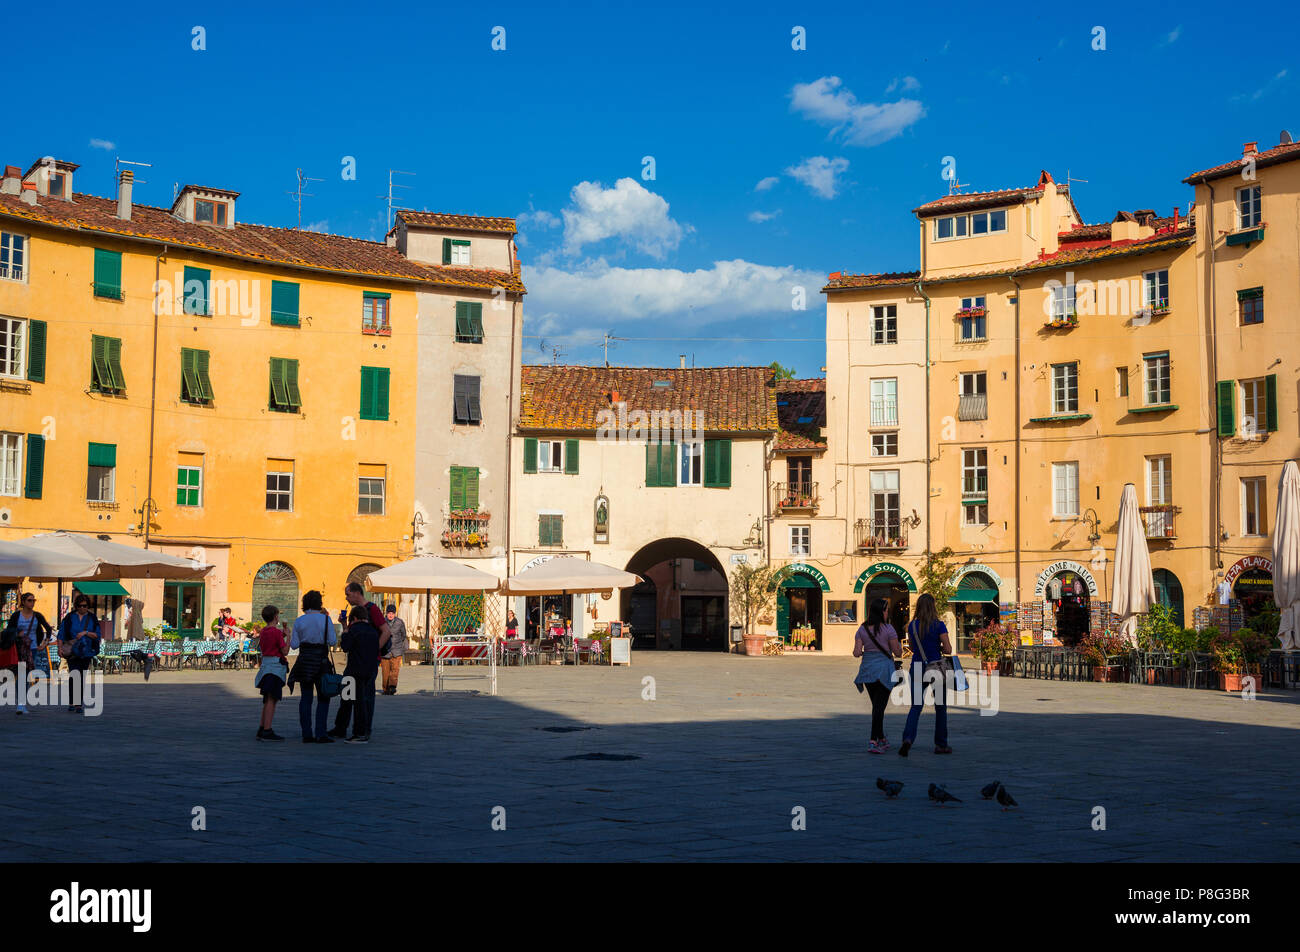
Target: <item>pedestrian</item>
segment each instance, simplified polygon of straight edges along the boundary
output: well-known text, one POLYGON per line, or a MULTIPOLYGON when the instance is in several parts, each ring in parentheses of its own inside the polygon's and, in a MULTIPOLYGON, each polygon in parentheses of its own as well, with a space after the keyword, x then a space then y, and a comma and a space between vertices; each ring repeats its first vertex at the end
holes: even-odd
POLYGON ((390 602, 386 607, 386 617, 392 637, 381 659, 383 690, 384 695, 396 695, 399 675, 408 641, 407 631, 404 621, 397 616, 396 605, 390 602))
POLYGON ((342 709, 348 707, 352 716, 353 732, 347 739, 347 743, 368 743, 373 719, 375 692, 375 680, 378 670, 380 631, 370 620, 366 606, 354 606, 349 616, 349 626, 342 639, 342 645, 348 657, 343 677, 353 679, 354 700, 341 702, 340 716, 346 724, 342 709))
POLYGON ((508 610, 508 614, 505 626, 506 637, 510 639, 514 639, 518 637, 518 620, 513 610, 508 610))
MULTIPOLYGON (((0 645, 10 644, 9 636, 12 631, 14 645, 18 656, 14 663, 26 659, 28 678, 33 679, 42 676, 50 678, 50 665, 47 647, 54 630, 42 614, 35 610, 36 595, 28 591, 20 596, 20 608, 11 615, 5 627, 4 635, 0 637, 0 645)), ((18 697, 17 715, 25 713, 24 696, 21 692, 18 697)), ((4 648, 0 646, 0 654, 4 654, 4 648)))
POLYGON ((287 660, 288 644, 280 624, 278 607, 267 604, 262 610, 261 615, 265 625, 259 634, 260 663, 254 685, 260 689, 263 700, 261 719, 257 735, 258 741, 283 741, 284 737, 275 733, 272 727, 276 705, 282 699, 283 689, 289 675, 287 660))
POLYGON ((90 610, 87 596, 78 593, 74 602, 74 612, 67 615, 60 622, 58 639, 60 643, 59 654, 68 664, 72 703, 68 708, 69 712, 84 713, 83 694, 85 675, 100 649, 99 622, 90 610))
POLYGON ((895 678, 896 667, 894 659, 902 657, 902 648, 895 630, 887 621, 888 599, 878 598, 871 603, 866 622, 856 631, 853 655, 862 659, 855 683, 860 694, 865 689, 869 696, 872 707, 871 735, 868 753, 883 754, 890 747, 884 732, 884 714, 895 678))
POLYGON ((318 691, 320 674, 326 669, 329 647, 337 643, 335 629, 329 615, 323 608, 322 595, 318 590, 311 590, 302 597, 302 612, 295 621, 292 630, 291 647, 298 649, 298 656, 288 680, 291 693, 296 682, 301 688, 299 712, 303 743, 333 743, 332 738, 327 735, 326 729, 330 699, 318 691), (317 694, 314 732, 312 724, 312 711, 313 699, 317 694))
POLYGON ((233 615, 229 607, 223 607, 218 615, 211 624, 211 638, 219 640, 237 637, 238 621, 233 615))
POLYGON ((914 619, 906 626, 912 653, 909 687, 912 695, 912 704, 907 717, 899 755, 906 757, 917 736, 920 716, 924 705, 924 683, 927 672, 934 682, 935 732, 935 754, 949 754, 953 751, 948 745, 946 710, 947 679, 944 675, 944 656, 952 653, 948 632, 945 624, 937 618, 935 600, 931 594, 925 593, 918 597, 914 619))
MULTIPOLYGON (((355 621, 353 616, 358 608, 362 609, 369 624, 380 633, 373 663, 377 672, 380 657, 391 638, 391 631, 382 611, 372 602, 366 600, 364 589, 359 583, 351 582, 345 586, 345 597, 352 610, 350 614, 346 608, 340 615, 343 619, 342 630, 345 635, 355 621)), ((348 726, 355 709, 354 703, 346 700, 341 700, 334 728, 329 732, 330 736, 343 739, 348 737, 348 726)), ((372 719, 366 722, 367 737, 372 723, 372 719)), ((356 724, 352 723, 353 737, 357 734, 356 724)), ((373 694, 373 676, 371 689, 373 694)), ((351 661, 349 654, 349 666, 351 661)))

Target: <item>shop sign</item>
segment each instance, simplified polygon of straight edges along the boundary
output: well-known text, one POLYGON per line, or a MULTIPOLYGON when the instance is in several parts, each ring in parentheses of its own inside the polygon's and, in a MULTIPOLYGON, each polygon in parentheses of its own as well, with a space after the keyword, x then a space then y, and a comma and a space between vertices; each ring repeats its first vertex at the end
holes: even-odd
POLYGON ((880 562, 869 567, 860 574, 855 583, 854 592, 861 593, 869 580, 877 575, 891 571, 903 581, 910 592, 914 592, 918 590, 914 579, 910 572, 901 565, 890 562, 880 562))
POLYGON ((1064 572, 1073 572, 1083 580, 1090 596, 1097 596, 1099 591, 1096 581, 1087 568, 1081 564, 1070 560, 1062 560, 1049 565, 1037 578, 1034 591, 1035 598, 1043 598, 1049 581, 1058 574, 1064 572))
POLYGON ((1271 576, 1273 569, 1273 562, 1266 556, 1249 556, 1239 560, 1230 567, 1225 576, 1225 580, 1229 586, 1233 586, 1244 571, 1255 570, 1266 572, 1271 576))
POLYGON ((958 580, 963 576, 969 573, 976 572, 980 572, 986 575, 997 585, 1001 587, 1003 580, 997 572, 987 565, 980 563, 971 563, 961 567, 953 576, 954 581, 958 580))
POLYGON ((812 578, 819 583, 822 592, 830 592, 829 582, 820 570, 806 563, 796 562, 784 566, 778 573, 778 582, 794 574, 801 574, 812 578))
POLYGON ((519 571, 520 573, 541 564, 556 557, 548 554, 535 557, 524 565, 519 571))

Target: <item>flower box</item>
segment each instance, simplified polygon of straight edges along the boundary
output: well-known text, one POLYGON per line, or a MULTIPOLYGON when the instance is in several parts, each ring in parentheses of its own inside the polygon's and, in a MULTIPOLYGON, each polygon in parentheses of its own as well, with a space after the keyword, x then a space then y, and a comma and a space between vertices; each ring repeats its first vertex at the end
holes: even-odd
POLYGON ((970 317, 982 317, 986 316, 986 307, 960 308, 956 315, 963 318, 970 317))

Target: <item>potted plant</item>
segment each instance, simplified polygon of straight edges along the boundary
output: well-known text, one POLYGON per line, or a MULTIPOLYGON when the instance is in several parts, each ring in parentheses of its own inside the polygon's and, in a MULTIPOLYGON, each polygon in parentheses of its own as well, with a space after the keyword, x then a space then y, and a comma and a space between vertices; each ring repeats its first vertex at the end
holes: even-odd
POLYGON ((777 579, 775 570, 766 565, 754 565, 746 561, 737 565, 731 573, 730 586, 730 602, 734 617, 741 623, 744 651, 747 656, 762 656, 766 635, 753 630, 755 622, 761 618, 768 616, 776 598, 777 579))
POLYGON ((1093 633, 1080 640, 1077 649, 1079 655, 1091 665, 1093 681, 1098 682, 1116 681, 1120 679, 1114 672, 1119 666, 1110 663, 1112 659, 1123 656, 1126 652, 1127 646, 1123 638, 1117 634, 1108 630, 1103 632, 1093 633))
POLYGON ((1241 690, 1241 678, 1245 671, 1246 660, 1241 639, 1235 634, 1226 633, 1216 635, 1210 643, 1211 664, 1220 677, 1220 686, 1224 691, 1233 692, 1241 690))
POLYGON ((1139 622, 1135 633, 1137 645, 1137 655, 1142 661, 1145 683, 1152 685, 1156 684, 1156 666, 1151 655, 1166 652, 1168 648, 1168 642, 1180 629, 1172 622, 1172 610, 1167 606, 1158 603, 1151 606, 1147 613, 1139 622))
POLYGON ((1018 638, 1015 632, 1006 626, 999 623, 993 623, 975 632, 971 637, 968 643, 972 652, 980 661, 982 670, 986 673, 991 673, 997 669, 1003 656, 1018 644, 1018 638))

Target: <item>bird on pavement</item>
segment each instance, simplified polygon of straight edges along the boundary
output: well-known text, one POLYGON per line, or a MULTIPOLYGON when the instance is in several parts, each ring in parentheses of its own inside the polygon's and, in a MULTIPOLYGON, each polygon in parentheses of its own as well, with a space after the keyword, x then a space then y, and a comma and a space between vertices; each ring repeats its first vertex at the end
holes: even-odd
POLYGON ((902 781, 897 781, 887 780, 883 778, 877 778, 876 783, 877 788, 884 792, 888 799, 893 799, 897 797, 904 785, 902 781))
POLYGON ((1000 781, 995 781, 981 788, 980 792, 983 799, 988 800, 993 799, 997 792, 997 788, 1001 785, 1000 781))
POLYGON ((951 794, 942 786, 931 783, 928 789, 928 797, 941 805, 947 802, 963 802, 951 794))
POLYGON ((1010 795, 1005 786, 999 783, 996 792, 996 801, 1003 806, 1004 812, 1011 807, 1018 806, 1017 801, 1010 795))

